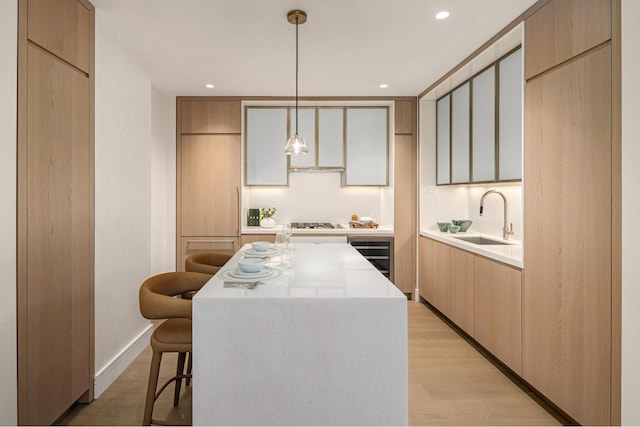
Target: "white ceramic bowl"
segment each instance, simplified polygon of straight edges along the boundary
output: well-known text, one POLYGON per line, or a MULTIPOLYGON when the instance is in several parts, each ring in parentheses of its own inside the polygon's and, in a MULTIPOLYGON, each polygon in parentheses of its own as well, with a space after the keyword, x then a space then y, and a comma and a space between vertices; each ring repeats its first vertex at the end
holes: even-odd
POLYGON ((252 248, 256 251, 266 251, 271 248, 272 244, 269 242, 263 241, 259 241, 257 242, 253 242, 252 244, 252 248))
POLYGON ((248 273, 253 273, 258 272, 262 270, 265 264, 265 260, 258 258, 243 258, 238 262, 238 266, 243 272, 248 273))
POLYGON ((360 222, 363 223, 369 223, 373 222, 373 219, 374 218, 365 216, 366 217, 360 217, 360 222))

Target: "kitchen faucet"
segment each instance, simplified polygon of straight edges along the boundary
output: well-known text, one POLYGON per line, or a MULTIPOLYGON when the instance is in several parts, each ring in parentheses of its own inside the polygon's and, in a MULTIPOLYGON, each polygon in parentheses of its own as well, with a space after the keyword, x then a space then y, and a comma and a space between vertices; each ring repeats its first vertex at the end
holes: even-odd
POLYGON ((509 235, 514 235, 512 223, 508 228, 507 226, 507 200, 503 193, 495 190, 489 190, 482 195, 480 202, 480 208, 479 215, 482 216, 484 207, 484 200, 486 196, 492 193, 497 194, 501 196, 504 202, 504 214, 503 235, 503 239, 508 240, 509 235))

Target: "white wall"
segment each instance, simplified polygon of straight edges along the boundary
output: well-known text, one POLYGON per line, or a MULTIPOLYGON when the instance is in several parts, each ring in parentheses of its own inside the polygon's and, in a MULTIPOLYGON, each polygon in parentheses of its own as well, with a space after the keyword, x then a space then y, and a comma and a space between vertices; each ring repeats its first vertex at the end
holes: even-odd
POLYGON ((17 0, 2 0, 0 4, 0 55, 2 62, 0 69, 0 105, 0 201, 0 237, 0 272, 0 291, 2 295, 0 303, 0 364, 4 370, 3 385, 0 389, 0 425, 17 425, 17 386, 16 303, 16 136, 17 98, 17 0))
POLYGON ((174 96, 167 96, 155 88, 151 88, 151 214, 150 229, 151 263, 151 275, 169 271, 175 271, 176 201, 176 140, 175 136, 176 118, 175 110, 176 100, 174 96))
POLYGON ((175 174, 165 156, 170 152, 167 139, 162 136, 163 131, 173 133, 171 125, 162 122, 166 120, 176 121, 169 110, 163 111, 173 101, 152 90, 147 67, 135 53, 128 50, 127 41, 118 39, 117 32, 109 29, 101 10, 96 9, 96 57, 95 186, 95 345, 96 391, 97 396, 110 382, 148 342, 149 321, 139 315, 138 292, 141 283, 155 271, 171 269, 166 259, 172 258, 171 237, 164 235, 172 218, 166 207, 171 203, 172 193, 167 191, 173 178, 162 174, 175 174), (155 180, 152 186, 152 173, 155 180))
POLYGON ((241 222, 246 226, 246 209, 251 208, 277 207, 276 222, 281 223, 296 221, 320 221, 348 223, 353 213, 362 216, 374 216, 381 225, 393 227, 393 198, 389 196, 390 189, 383 187, 341 187, 341 173, 319 173, 295 172, 289 174, 289 187, 246 187, 244 202, 245 213, 241 222))
POLYGON ((640 111, 640 84, 636 73, 640 68, 640 52, 637 47, 640 36, 640 28, 637 23, 637 19, 640 15, 640 3, 636 0, 623 0, 621 9, 622 17, 622 179, 622 253, 622 424, 627 425, 640 425, 640 365, 639 361, 640 349, 640 259, 637 248, 637 243, 640 239, 640 229, 637 224, 640 213, 640 199, 638 195, 638 187, 640 183, 640 171, 638 167, 640 156, 640 123, 637 118, 640 111))

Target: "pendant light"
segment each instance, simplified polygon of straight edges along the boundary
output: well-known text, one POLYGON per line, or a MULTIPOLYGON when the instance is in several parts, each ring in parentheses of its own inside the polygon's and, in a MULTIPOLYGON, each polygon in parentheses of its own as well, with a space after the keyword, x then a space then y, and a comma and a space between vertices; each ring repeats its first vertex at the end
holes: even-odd
POLYGON ((296 28, 296 88, 295 103, 296 101, 295 109, 296 117, 295 134, 288 139, 285 149, 285 153, 288 155, 292 155, 308 154, 309 148, 305 140, 298 132, 298 25, 306 22, 307 16, 305 12, 300 10, 292 10, 287 15, 287 21, 292 24, 295 24, 296 28))

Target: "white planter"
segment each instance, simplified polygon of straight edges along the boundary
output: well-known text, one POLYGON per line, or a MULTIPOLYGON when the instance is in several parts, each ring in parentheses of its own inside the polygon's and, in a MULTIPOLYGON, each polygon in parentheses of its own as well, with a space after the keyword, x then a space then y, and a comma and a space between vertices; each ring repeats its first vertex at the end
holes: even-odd
POLYGON ((260 222, 260 226, 263 228, 272 228, 274 227, 276 223, 274 219, 272 218, 263 218, 260 222))

